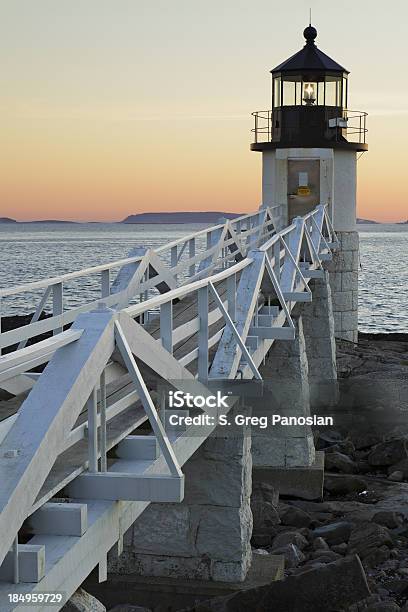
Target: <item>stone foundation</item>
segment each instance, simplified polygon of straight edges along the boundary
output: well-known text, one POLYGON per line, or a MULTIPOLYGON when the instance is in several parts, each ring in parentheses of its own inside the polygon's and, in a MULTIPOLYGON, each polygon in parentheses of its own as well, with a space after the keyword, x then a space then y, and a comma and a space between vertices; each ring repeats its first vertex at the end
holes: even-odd
POLYGON ((338 399, 336 356, 336 348, 334 332, 334 318, 333 314, 331 288, 329 282, 329 274, 326 270, 324 279, 315 279, 311 281, 310 286, 313 296, 312 303, 299 303, 296 307, 295 312, 302 317, 303 328, 307 357, 311 407, 315 408, 335 405, 338 399))
POLYGON ((151 504, 140 518, 126 533, 123 553, 119 558, 109 557, 109 573, 134 574, 149 576, 230 582, 244 581, 251 562, 252 515, 250 505, 252 482, 251 437, 249 428, 231 426, 227 438, 218 428, 213 436, 208 439, 185 465, 183 469, 186 485, 184 502, 177 504, 151 504))
POLYGON ((330 274, 330 283, 332 294, 335 336, 347 340, 354 342, 358 342, 358 284, 359 262, 359 237, 357 231, 344 232, 336 232, 340 243, 340 249, 333 253, 333 259, 325 265, 330 274))
MULTIPOLYGON (((260 413, 269 415, 278 414, 285 416, 310 416, 308 373, 308 366, 305 342, 301 317, 296 317, 294 321, 296 326, 296 339, 289 341, 276 341, 268 354, 265 364, 260 369, 264 382, 264 396, 262 400, 262 405, 256 407, 254 414, 260 413)), ((265 429, 252 427, 252 455, 254 467, 283 467, 308 466, 312 465, 315 459, 315 452, 311 428, 305 425, 299 426, 270 425, 265 429)))

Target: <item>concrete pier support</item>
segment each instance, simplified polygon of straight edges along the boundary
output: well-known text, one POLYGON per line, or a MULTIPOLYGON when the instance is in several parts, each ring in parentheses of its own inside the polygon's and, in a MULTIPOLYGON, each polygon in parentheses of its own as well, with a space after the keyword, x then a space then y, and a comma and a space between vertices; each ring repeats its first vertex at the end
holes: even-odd
MULTIPOLYGON (((306 417, 310 415, 308 374, 308 365, 302 318, 297 316, 294 320, 296 327, 296 338, 292 341, 279 341, 274 344, 267 357, 265 364, 260 370, 264 380, 265 389, 262 405, 255 410, 271 416, 275 414, 287 417, 306 417)), ((252 428, 252 447, 253 465, 257 468, 311 466, 316 458, 311 427, 306 425, 298 426, 292 425, 288 426, 277 424, 273 426, 269 425, 266 429, 252 428)))
POLYGON ((251 437, 249 428, 231 426, 225 437, 225 427, 219 428, 197 451, 184 467, 186 487, 184 502, 177 504, 151 504, 140 518, 125 535, 124 552, 119 558, 111 556, 109 563, 109 572, 120 574, 136 574, 146 576, 228 582, 243 581, 251 564, 251 552, 252 516, 250 505, 252 482, 251 437))
POLYGON ((302 317, 305 345, 307 354, 310 395, 310 403, 312 408, 327 407, 334 405, 338 399, 336 356, 336 347, 334 333, 334 322, 331 287, 329 281, 329 274, 326 270, 324 278, 313 280, 310 285, 313 297, 312 303, 299 303, 296 307, 295 312, 302 317))
POLYGON ((332 294, 335 336, 347 340, 354 342, 358 342, 358 284, 359 262, 359 237, 357 231, 336 231, 340 244, 340 249, 333 253, 333 259, 325 266, 330 275, 330 283, 332 294))

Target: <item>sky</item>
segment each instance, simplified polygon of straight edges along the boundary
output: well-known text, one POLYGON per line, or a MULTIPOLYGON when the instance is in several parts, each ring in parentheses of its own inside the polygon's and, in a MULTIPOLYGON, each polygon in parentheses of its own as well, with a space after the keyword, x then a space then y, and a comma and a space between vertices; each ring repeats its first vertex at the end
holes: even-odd
POLYGON ((369 149, 358 161, 358 216, 389 222, 408 219, 407 191, 408 83, 406 75, 408 4, 405 0, 393 0, 387 5, 377 0, 342 0, 341 4, 319 0, 37 0, 0 0, 0 215, 25 220, 53 218, 79 220, 118 221, 130 214, 148 211, 217 210, 242 212, 255 210, 261 202, 261 154, 250 150, 251 111, 270 108, 270 69, 300 49, 304 42, 302 34, 312 7, 312 21, 318 30, 317 46, 349 70, 349 108, 368 111, 369 149))

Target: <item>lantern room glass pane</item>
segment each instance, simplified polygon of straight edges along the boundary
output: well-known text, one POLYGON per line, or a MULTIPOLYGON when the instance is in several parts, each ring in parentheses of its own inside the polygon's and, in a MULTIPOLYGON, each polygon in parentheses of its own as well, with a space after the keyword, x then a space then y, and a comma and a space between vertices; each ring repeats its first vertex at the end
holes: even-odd
POLYGON ((323 81, 321 81, 317 83, 317 105, 322 106, 324 105, 324 96, 325 96, 324 92, 325 84, 323 81))
POLYGON ((273 79, 273 83, 274 91, 273 90, 274 99, 273 103, 274 107, 280 107, 281 105, 281 77, 277 77, 273 79))
POLYGON ((326 88, 325 105, 338 107, 342 106, 341 89, 341 77, 326 76, 326 88))
POLYGON ((295 82, 293 81, 285 81, 284 79, 283 84, 283 100, 282 105, 285 106, 291 106, 296 104, 295 86, 295 82))
POLYGON ((343 88, 342 97, 343 95, 342 102, 342 106, 345 110, 347 107, 347 78, 343 78, 343 88))

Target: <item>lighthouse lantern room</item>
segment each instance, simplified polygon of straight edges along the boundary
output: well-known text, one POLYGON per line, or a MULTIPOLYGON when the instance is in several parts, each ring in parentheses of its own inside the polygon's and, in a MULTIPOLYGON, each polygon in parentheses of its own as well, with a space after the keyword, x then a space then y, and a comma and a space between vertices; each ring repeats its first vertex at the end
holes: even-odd
POLYGON ((304 31, 305 44, 302 49, 272 70, 272 106, 270 110, 254 112, 253 140, 250 150, 262 152, 262 205, 274 208, 276 226, 280 228, 288 224, 296 217, 305 215, 319 204, 327 204, 334 228, 340 240, 340 250, 330 264, 330 281, 332 288, 336 335, 357 342, 358 240, 356 229, 356 178, 357 154, 368 150, 366 142, 366 112, 348 110, 349 85, 348 81, 349 71, 318 49, 315 43, 318 31, 310 24, 304 31))

